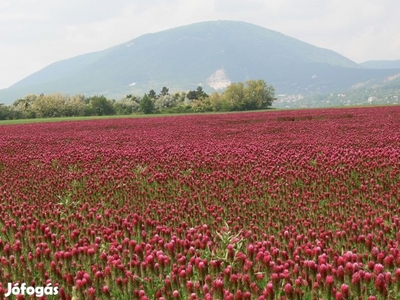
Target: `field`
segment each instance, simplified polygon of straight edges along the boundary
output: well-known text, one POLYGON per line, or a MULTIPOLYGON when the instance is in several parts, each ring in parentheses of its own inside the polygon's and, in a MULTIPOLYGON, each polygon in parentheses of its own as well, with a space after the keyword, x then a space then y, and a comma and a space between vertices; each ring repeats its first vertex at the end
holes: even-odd
POLYGON ((0 126, 0 298, 5 296, 9 282, 19 286, 58 286, 59 292, 55 299, 353 299, 400 299, 400 107, 376 107, 372 108, 328 109, 128 119, 112 119, 0 126))

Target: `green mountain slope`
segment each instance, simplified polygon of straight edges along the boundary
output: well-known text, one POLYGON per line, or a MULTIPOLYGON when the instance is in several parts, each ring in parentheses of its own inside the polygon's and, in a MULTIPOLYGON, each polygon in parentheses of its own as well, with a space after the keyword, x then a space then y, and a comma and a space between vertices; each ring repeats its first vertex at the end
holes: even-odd
POLYGON ((159 90, 165 85, 172 91, 193 89, 200 84, 209 92, 216 88, 225 86, 230 82, 244 81, 248 79, 263 79, 268 83, 274 85, 278 93, 300 93, 304 94, 328 92, 343 89, 360 82, 392 75, 393 70, 373 70, 363 68, 354 62, 330 50, 320 48, 271 30, 244 22, 228 21, 213 21, 193 24, 143 36, 106 50, 87 54, 57 62, 29 76, 7 89, 0 91, 0 102, 9 103, 29 93, 48 93, 58 91, 66 93, 102 94, 117 98, 129 93, 140 94, 152 89, 159 90))

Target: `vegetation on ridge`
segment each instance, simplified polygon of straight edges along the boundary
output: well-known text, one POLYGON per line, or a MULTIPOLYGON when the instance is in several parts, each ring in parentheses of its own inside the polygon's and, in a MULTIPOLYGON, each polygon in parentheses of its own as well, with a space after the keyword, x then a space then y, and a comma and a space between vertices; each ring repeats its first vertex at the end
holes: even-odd
POLYGON ((130 94, 117 101, 108 99, 104 95, 87 97, 80 95, 75 95, 71 96, 61 93, 57 93, 36 95, 32 94, 17 100, 11 105, 0 105, 0 120, 7 120, 29 118, 88 116, 121 115, 128 115, 134 113, 145 113, 143 114, 160 113, 200 112, 223 111, 238 111, 264 109, 270 107, 275 99, 274 96, 274 88, 262 80, 249 80, 244 83, 233 83, 222 93, 214 93, 210 95, 204 92, 200 86, 195 90, 171 94, 170 95, 168 87, 163 87, 158 95, 153 89, 143 96, 134 96, 130 94))

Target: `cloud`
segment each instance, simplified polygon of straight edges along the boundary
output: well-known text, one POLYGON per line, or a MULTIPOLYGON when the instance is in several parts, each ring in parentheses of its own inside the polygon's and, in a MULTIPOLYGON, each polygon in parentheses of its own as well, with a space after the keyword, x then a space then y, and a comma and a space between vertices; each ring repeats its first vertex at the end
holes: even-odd
POLYGON ((329 1, 307 0, 300 2, 294 0, 270 1, 259 1, 264 4, 264 8, 254 15, 253 20, 262 26, 273 29, 320 47, 331 49, 356 61, 360 62, 371 59, 400 59, 398 42, 400 19, 396 15, 400 8, 400 2, 393 0, 384 0, 380 1, 372 0, 345 0, 329 1))

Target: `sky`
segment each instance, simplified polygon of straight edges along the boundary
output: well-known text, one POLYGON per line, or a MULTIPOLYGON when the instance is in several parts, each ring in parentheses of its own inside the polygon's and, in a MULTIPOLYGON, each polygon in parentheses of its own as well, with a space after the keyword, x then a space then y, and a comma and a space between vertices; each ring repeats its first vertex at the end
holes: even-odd
POLYGON ((369 60, 400 60, 400 1, 396 0, 209 0, 83 0, 76 1, 67 0, 0 0, 0 89, 6 88, 22 79, 54 62, 82 54, 102 50, 123 43, 147 33, 160 31, 197 22, 219 20, 234 20, 247 22, 271 29, 320 47, 330 49, 343 55, 358 63, 369 60))

